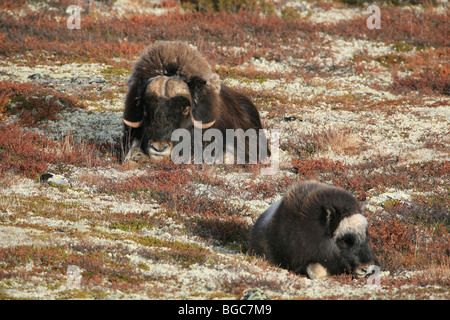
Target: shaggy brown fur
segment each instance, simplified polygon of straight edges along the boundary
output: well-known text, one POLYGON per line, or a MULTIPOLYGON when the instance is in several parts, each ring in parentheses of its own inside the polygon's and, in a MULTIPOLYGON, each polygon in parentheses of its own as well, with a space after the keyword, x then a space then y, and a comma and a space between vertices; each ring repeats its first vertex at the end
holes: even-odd
MULTIPOLYGON (((214 123, 211 128, 219 129, 225 137, 226 129, 262 129, 259 113, 251 101, 243 95, 221 84, 218 75, 212 72, 210 65, 200 54, 196 48, 183 42, 175 41, 158 41, 145 49, 138 61, 136 62, 128 84, 129 89, 125 101, 125 107, 123 116, 125 124, 124 129, 124 148, 126 152, 133 141, 138 141, 141 149, 146 153, 148 141, 169 141, 171 132, 178 128, 192 129, 192 124, 181 110, 182 104, 190 107, 190 114, 195 120, 205 123, 214 123), (162 89, 154 90, 151 95, 146 94, 147 87, 156 79, 160 80, 161 76, 179 79, 187 84, 191 98, 183 100, 179 97, 167 97, 157 96, 162 89), (132 128, 126 124, 133 123, 139 124, 132 128)), ((247 155, 249 146, 246 146, 247 155)))
POLYGON ((371 251, 367 238, 366 219, 360 213, 361 209, 355 198, 349 193, 343 189, 313 181, 295 184, 287 191, 283 199, 277 202, 268 209, 258 218, 251 231, 249 238, 249 253, 255 255, 264 257, 274 264, 301 274, 307 274, 314 278, 314 270, 320 270, 321 274, 355 273, 359 275, 364 273, 365 266, 377 262, 371 251))
POLYGON ((160 75, 171 76, 177 76, 185 80, 194 79, 205 81, 207 88, 213 90, 208 90, 208 94, 216 96, 216 101, 220 92, 220 81, 218 75, 212 72, 209 63, 201 56, 196 47, 180 41, 157 41, 145 49, 134 66, 133 72, 128 83, 129 89, 125 104, 124 119, 133 122, 142 120, 143 116, 143 109, 138 107, 143 93, 139 91, 145 88, 149 79, 160 75))

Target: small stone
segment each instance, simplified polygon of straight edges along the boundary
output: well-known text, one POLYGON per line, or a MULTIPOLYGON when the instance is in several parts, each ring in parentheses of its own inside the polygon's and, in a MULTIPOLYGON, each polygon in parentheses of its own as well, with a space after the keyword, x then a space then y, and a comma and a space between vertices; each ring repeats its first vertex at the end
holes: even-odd
POLYGON ((105 83, 106 81, 105 79, 97 78, 88 82, 90 83, 88 84, 97 83, 105 83))
POLYGON ((287 122, 296 121, 294 120, 302 121, 301 119, 297 119, 297 117, 293 116, 286 116, 282 119, 287 122))
POLYGON ((30 79, 33 80, 38 80, 42 78, 41 74, 40 73, 37 73, 33 74, 27 77, 30 79))
POLYGON ((241 299, 242 300, 269 300, 268 296, 261 290, 259 289, 254 289, 256 290, 251 290, 246 292, 241 299))
POLYGON ((293 173, 296 174, 299 172, 298 169, 299 168, 293 167, 288 170, 288 171, 293 173))
POLYGON ((70 184, 68 180, 63 176, 50 173, 45 173, 40 176, 40 184, 42 185, 47 184, 51 186, 70 186, 70 184))

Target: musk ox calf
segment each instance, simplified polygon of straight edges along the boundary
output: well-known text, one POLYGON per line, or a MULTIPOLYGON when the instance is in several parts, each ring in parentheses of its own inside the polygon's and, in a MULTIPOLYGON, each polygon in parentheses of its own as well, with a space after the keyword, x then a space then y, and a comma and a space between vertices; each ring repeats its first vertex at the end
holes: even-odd
MULTIPOLYGON (((218 75, 212 72, 211 68, 207 61, 203 58, 195 47, 179 41, 157 41, 145 49, 135 65, 131 76, 128 82, 128 91, 126 96, 123 117, 124 126, 123 145, 125 160, 156 159, 170 158, 174 143, 171 139, 172 133, 177 129, 185 129, 191 132, 196 128, 204 130, 211 128, 217 129, 225 135, 226 129, 241 129, 245 131, 249 129, 262 129, 259 113, 254 105, 248 98, 220 83, 218 75)), ((245 145, 246 155, 250 146, 245 145)), ((224 143, 223 150, 227 148, 224 143)))
POLYGON ((368 266, 379 263, 372 253, 367 237, 367 220, 361 213, 360 205, 352 195, 343 189, 313 181, 309 181, 294 185, 287 191, 283 199, 273 204, 258 218, 249 235, 249 253, 255 255, 264 257, 272 263, 297 273, 307 275, 312 279, 318 279, 341 273, 352 273, 357 276, 366 276, 368 266))

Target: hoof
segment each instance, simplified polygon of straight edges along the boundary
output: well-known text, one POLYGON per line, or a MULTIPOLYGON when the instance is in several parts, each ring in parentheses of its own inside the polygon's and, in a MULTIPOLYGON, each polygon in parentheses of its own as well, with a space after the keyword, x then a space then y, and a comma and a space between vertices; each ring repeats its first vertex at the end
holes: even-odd
POLYGON ((312 263, 310 264, 309 264, 306 271, 310 279, 315 280, 319 279, 320 280, 328 279, 330 276, 330 275, 327 269, 320 264, 318 263, 312 263))
POLYGON ((140 148, 132 148, 129 152, 124 161, 124 163, 128 164, 133 163, 141 164, 149 162, 150 160, 149 156, 144 153, 140 148))

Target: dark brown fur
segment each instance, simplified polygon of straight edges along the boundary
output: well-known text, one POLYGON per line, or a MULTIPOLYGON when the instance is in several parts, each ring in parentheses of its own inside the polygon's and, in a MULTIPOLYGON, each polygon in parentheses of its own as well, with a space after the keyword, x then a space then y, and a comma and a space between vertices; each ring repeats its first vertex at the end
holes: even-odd
POLYGON ((251 231, 249 238, 249 253, 255 255, 264 257, 272 263, 301 274, 306 274, 309 264, 321 264, 331 275, 346 272, 353 272, 361 266, 376 261, 369 247, 366 237, 367 230, 359 230, 362 234, 360 239, 350 232, 336 236, 335 233, 343 219, 360 213, 361 209, 355 198, 343 189, 311 181, 297 184, 291 187, 286 193, 283 199, 274 204, 258 218, 251 231), (353 237, 351 243, 345 242, 353 237))
POLYGON ((157 41, 145 50, 135 65, 128 84, 129 89, 125 99, 124 120, 132 122, 138 122, 144 120, 142 127, 134 128, 124 125, 124 148, 126 153, 134 139, 142 140, 142 150, 146 152, 146 142, 150 140, 170 140, 170 135, 173 130, 179 128, 192 129, 192 124, 187 117, 183 118, 178 115, 175 104, 179 103, 190 104, 192 114, 195 119, 204 123, 215 122, 211 128, 219 129, 225 135, 225 129, 262 129, 259 113, 254 105, 248 98, 220 83, 219 77, 211 71, 210 65, 200 54, 196 48, 183 42, 175 41, 157 41), (185 81, 188 86, 192 99, 178 102, 157 100, 156 98, 152 100, 147 97, 145 92, 150 79, 158 76, 176 77, 185 81), (163 104, 162 108, 173 108, 165 113, 169 116, 162 116, 156 120, 152 115, 158 107, 157 103, 163 104), (164 124, 165 129, 157 130, 153 126, 154 120, 164 124), (179 117, 178 123, 166 119, 179 117))

